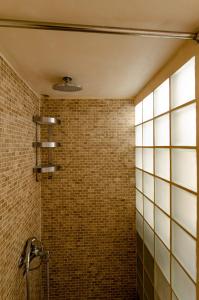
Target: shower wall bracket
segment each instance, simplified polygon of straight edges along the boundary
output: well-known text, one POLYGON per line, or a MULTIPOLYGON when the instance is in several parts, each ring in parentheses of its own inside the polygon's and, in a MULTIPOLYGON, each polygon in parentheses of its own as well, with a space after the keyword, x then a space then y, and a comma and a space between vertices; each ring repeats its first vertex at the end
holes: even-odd
POLYGON ((36 164, 34 168, 33 166, 33 171, 36 175, 36 181, 39 181, 38 174, 45 173, 49 173, 49 174, 48 178, 51 179, 52 177, 52 173, 56 172, 56 171, 60 170, 60 166, 59 165, 55 165, 52 160, 52 148, 56 148, 61 146, 62 145, 58 142, 51 141, 52 137, 52 125, 58 124, 58 126, 62 122, 58 119, 53 117, 33 116, 33 121, 36 125, 36 141, 32 143, 32 147, 36 148, 36 164), (48 127, 48 141, 39 141, 38 138, 38 125, 47 125, 48 127), (48 150, 48 163, 45 165, 39 164, 38 153, 39 153, 38 149, 41 148, 47 148, 48 150))

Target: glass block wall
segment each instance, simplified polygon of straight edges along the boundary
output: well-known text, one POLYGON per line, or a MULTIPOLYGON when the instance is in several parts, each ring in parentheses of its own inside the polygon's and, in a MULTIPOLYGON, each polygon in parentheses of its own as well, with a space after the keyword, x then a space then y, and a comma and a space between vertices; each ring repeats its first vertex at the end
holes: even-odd
POLYGON ((196 143, 196 110, 195 87, 195 58, 193 57, 176 72, 149 95, 135 106, 136 158, 136 214, 137 236, 137 283, 138 299, 156 299, 165 300, 169 299, 190 300, 196 300, 197 256, 197 166, 196 143))

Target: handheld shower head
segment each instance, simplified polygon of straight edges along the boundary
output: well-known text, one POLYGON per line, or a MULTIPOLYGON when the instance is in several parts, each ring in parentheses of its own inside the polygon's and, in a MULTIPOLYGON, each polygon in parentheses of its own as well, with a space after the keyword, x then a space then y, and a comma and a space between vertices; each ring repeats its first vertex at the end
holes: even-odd
POLYGON ((53 87, 54 90, 65 92, 74 92, 82 90, 82 87, 78 85, 71 83, 72 79, 71 77, 67 76, 63 77, 63 78, 62 82, 54 84, 53 87))

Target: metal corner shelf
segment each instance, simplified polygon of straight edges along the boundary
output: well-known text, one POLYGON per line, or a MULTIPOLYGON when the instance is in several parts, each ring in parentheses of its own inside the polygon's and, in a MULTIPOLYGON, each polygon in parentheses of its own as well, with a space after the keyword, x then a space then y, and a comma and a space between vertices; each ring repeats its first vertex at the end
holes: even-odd
POLYGON ((35 124, 44 125, 48 125, 61 124, 61 121, 58 119, 54 117, 50 117, 38 116, 34 116, 33 118, 33 122, 37 123, 35 124))
MULTIPOLYGON (((36 175, 36 181, 39 181, 38 176, 38 174, 46 173, 53 173, 59 170, 60 170, 61 166, 55 165, 54 164, 52 157, 52 152, 53 148, 56 148, 61 146, 62 145, 58 142, 51 141, 52 135, 52 126, 50 125, 61 124, 60 120, 54 117, 49 117, 36 115, 34 116, 33 117, 33 121, 36 125, 36 139, 32 144, 32 145, 36 150, 36 160, 34 168, 33 166, 33 171, 36 175), (47 133, 48 131, 48 140, 46 141, 39 141, 38 138, 39 137, 38 130, 38 125, 47 125, 48 128, 47 133), (39 148, 47 148, 48 154, 48 160, 46 164, 47 165, 39 165, 39 161, 38 157, 39 153, 39 148)), ((52 178, 52 174, 47 178, 51 179, 52 178)))
POLYGON ((47 141, 43 142, 39 141, 37 142, 33 142, 32 145, 34 148, 56 148, 61 146, 62 145, 58 142, 53 142, 47 141))
POLYGON ((58 165, 38 165, 40 166, 36 166, 33 168, 33 172, 36 173, 53 173, 61 169, 62 168, 58 165))

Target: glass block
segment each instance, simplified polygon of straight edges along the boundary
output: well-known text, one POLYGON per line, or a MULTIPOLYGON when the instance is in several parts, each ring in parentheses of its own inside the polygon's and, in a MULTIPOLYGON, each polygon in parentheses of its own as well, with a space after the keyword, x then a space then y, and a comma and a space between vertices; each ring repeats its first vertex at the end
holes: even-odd
POLYGON ((154 283, 154 259, 153 257, 146 246, 144 248, 144 262, 145 270, 146 270, 149 277, 152 283, 153 281, 154 283))
POLYGON ((172 180, 173 182, 183 186, 194 191, 197 191, 197 167, 196 150, 192 149, 172 149, 172 180))
POLYGON ((168 111, 169 109, 169 79, 168 79, 162 83, 154 92, 154 115, 156 116, 168 111))
POLYGON ((137 189, 136 191, 136 207, 138 211, 139 211, 142 216, 143 214, 143 196, 137 189))
POLYGON ((153 257, 154 257, 154 232, 146 222, 144 222, 144 242, 150 252, 153 257))
POLYGON ((170 179, 170 156, 169 149, 155 149, 155 174, 158 176, 168 180, 170 179))
POLYGON ((140 260, 139 256, 137 256, 137 271, 138 275, 140 278, 141 280, 143 277, 143 265, 141 259, 140 260))
POLYGON ((170 129, 169 114, 164 115, 156 119, 155 120, 155 145, 158 146, 169 146, 170 144, 170 129))
POLYGON ((137 293, 138 295, 140 300, 143 300, 143 283, 139 277, 137 275, 137 293))
MULTIPOLYGON (((148 295, 146 297, 146 289, 144 289, 144 298, 141 299, 146 300, 150 299, 148 295)), ((153 299, 152 297, 151 299, 153 299)))
POLYGON ((138 213, 140 212, 136 211, 136 229, 142 239, 143 239, 143 217, 138 213))
POLYGON ((192 104, 187 106, 180 109, 176 110, 171 113, 171 141, 173 146, 195 146, 196 144, 196 104, 194 103, 192 104))
POLYGON ((137 232, 136 236, 137 246, 137 255, 139 255, 139 256, 143 262, 143 241, 139 234, 137 232))
POLYGON ((155 181, 155 201, 158 206, 168 214, 170 215, 170 187, 169 183, 166 182, 160 179, 156 178, 155 181))
POLYGON ((143 124, 143 146, 153 146, 153 121, 149 121, 149 122, 143 124))
POLYGON ((144 97, 143 104, 143 122, 153 118, 153 93, 152 93, 149 95, 145 98, 144 97))
POLYGON ((170 249, 170 218, 159 209, 156 206, 155 211, 155 231, 160 238, 169 249, 170 249))
POLYGON ((178 299, 183 300, 196 300, 196 287, 195 285, 187 275, 174 258, 172 258, 172 287, 178 299))
POLYGON ((154 201, 154 176, 150 175, 146 173, 144 173, 143 180, 143 185, 144 189, 143 192, 145 195, 146 196, 153 201, 154 201))
POLYGON ((137 167, 141 169, 142 169, 142 148, 136 148, 135 152, 136 156, 135 159, 136 167, 137 167))
POLYGON ((153 160, 153 149, 151 148, 143 148, 143 170, 149 172, 149 173, 153 173, 153 167, 154 169, 153 160))
POLYGON ((193 235, 196 237, 197 235, 197 196, 174 186, 172 186, 172 218, 174 219, 193 235))
POLYGON ((159 267, 155 264, 154 277, 154 282, 155 288, 159 297, 158 299, 165 300, 170 299, 170 293, 171 293, 170 289, 170 285, 163 274, 159 267))
POLYGON ((178 299, 174 293, 172 293, 172 300, 178 300, 178 299))
POLYGON ((142 146, 142 125, 138 125, 140 126, 136 126, 135 129, 135 145, 138 146, 142 146))
POLYGON ((142 101, 136 105, 135 108, 135 125, 142 123, 142 101))
POLYGON ((168 282, 170 282, 170 253, 163 243, 156 237, 155 238, 155 258, 156 262, 164 275, 168 282))
POLYGON ((182 265, 187 271, 192 278, 196 281, 196 242, 193 238, 174 222, 172 222, 172 251, 175 256, 182 265))
POLYGON ((153 300, 160 300, 160 296, 159 298, 157 291, 154 291, 154 296, 153 300))
POLYGON ((152 284, 146 272, 144 272, 144 291, 146 295, 146 298, 144 299, 150 299, 152 300, 154 295, 154 289, 152 284))
POLYGON ((145 196, 144 198, 144 218, 153 229, 154 227, 154 207, 153 203, 151 203, 145 196))
POLYGON ((141 192, 142 190, 142 171, 141 171, 137 169, 136 170, 136 188, 140 190, 141 192))
POLYGON ((175 73, 171 76, 171 107, 173 108, 183 104, 191 100, 195 99, 195 57, 191 59, 185 64, 175 73))

